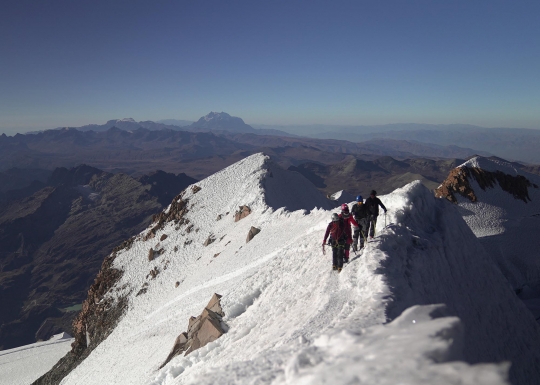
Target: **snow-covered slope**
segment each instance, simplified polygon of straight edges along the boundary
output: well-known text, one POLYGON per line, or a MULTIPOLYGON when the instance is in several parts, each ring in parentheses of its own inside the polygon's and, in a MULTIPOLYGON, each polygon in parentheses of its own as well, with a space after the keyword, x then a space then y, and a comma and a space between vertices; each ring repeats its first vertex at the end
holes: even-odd
POLYGON ((328 198, 336 203, 336 205, 340 205, 344 203, 349 203, 355 201, 356 197, 344 190, 342 190, 330 195, 328 198))
POLYGON ((526 303, 537 319, 540 320, 540 237, 538 236, 540 228, 540 177, 517 168, 511 163, 495 158, 476 157, 461 165, 453 172, 458 178, 450 178, 441 186, 449 185, 460 186, 470 192, 464 196, 457 193, 453 194, 465 220, 484 246, 518 294, 526 303))
POLYGON ((12 349, 0 351, 0 384, 4 385, 25 385, 30 384, 46 372, 63 356, 70 350, 73 339, 64 333, 60 333, 62 334, 53 336, 50 340, 27 345, 12 349))
MULTIPOLYGON (((105 297, 127 299, 127 310, 112 332, 61 384, 358 384, 503 384, 511 361, 511 377, 517 384, 533 384, 540 375, 540 329, 523 304, 517 299, 453 204, 435 197, 417 181, 381 198, 389 210, 388 218, 379 218, 376 237, 360 255, 353 257, 340 275, 332 271, 329 251, 323 256, 320 244, 332 211, 327 211, 329 202, 302 176, 278 168, 262 154, 256 154, 190 187, 179 197, 185 204, 181 222, 162 221, 159 230, 154 225, 117 253, 112 265, 125 273, 105 297), (200 313, 214 292, 220 294, 228 333, 187 356, 177 356, 160 370, 177 336, 187 329, 189 317, 200 313), (247 204, 252 213, 235 223, 234 211, 247 204), (245 239, 252 225, 262 231, 247 244, 245 239), (164 251, 149 262, 149 248, 164 251), (149 271, 158 272, 154 279, 149 271)), ((176 216, 174 203, 161 218, 176 216)))

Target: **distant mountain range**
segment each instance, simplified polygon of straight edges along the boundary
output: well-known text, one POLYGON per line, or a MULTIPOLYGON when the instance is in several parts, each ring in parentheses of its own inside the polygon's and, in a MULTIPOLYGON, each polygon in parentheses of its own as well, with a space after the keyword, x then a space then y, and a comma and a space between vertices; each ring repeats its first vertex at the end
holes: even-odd
POLYGON ((288 132, 272 129, 256 129, 245 123, 241 118, 232 116, 224 112, 212 112, 202 117, 196 122, 183 120, 167 119, 156 122, 152 121, 140 121, 138 122, 131 118, 117 119, 110 120, 101 125, 95 124, 91 124, 75 128, 81 131, 89 131, 102 132, 114 127, 129 131, 134 131, 142 128, 153 131, 166 129, 188 131, 226 131, 238 133, 251 133, 269 135, 292 136, 288 132))
POLYGON ((540 163, 540 129, 500 128, 488 128, 471 125, 461 124, 440 125, 409 123, 405 124, 396 124, 365 126, 317 125, 254 125, 255 128, 264 129, 279 129, 295 135, 324 139, 331 139, 346 140, 354 142, 361 142, 378 139, 404 140, 410 142, 426 143, 443 146, 463 146, 477 150, 479 154, 486 152, 508 159, 532 163, 540 163))
MULTIPOLYGON (((462 154, 449 154, 450 147, 472 149, 472 154, 487 156, 493 155, 511 160, 536 164, 540 163, 540 152, 536 150, 540 147, 540 129, 500 128, 488 128, 464 124, 437 125, 433 124, 402 123, 396 124, 350 126, 326 124, 280 125, 246 124, 241 118, 232 116, 224 112, 211 112, 195 122, 187 120, 168 119, 156 121, 136 121, 130 118, 108 120, 105 124, 91 124, 76 128, 81 131, 105 131, 113 127, 128 131, 135 131, 142 128, 153 131, 165 129, 179 131, 248 134, 271 136, 342 140, 357 143, 362 143, 370 141, 370 145, 377 145, 374 141, 387 140, 404 141, 408 143, 405 147, 426 145, 434 149, 445 150, 437 156, 442 157, 462 157, 462 154)), ((426 156, 407 149, 405 150, 416 155, 426 156)))
MULTIPOLYGON (((74 167, 83 163, 110 172, 124 172, 130 175, 145 173, 158 169, 173 173, 184 172, 198 179, 203 178, 227 166, 252 153, 264 151, 273 156, 284 167, 311 161, 327 165, 341 161, 350 155, 361 160, 371 160, 383 156, 389 156, 399 159, 422 157, 464 159, 476 154, 476 150, 450 146, 441 146, 393 140, 380 140, 360 143, 338 140, 262 135, 219 130, 213 131, 181 131, 166 129, 152 131, 142 128, 128 132, 115 126, 105 131, 83 131, 73 128, 46 131, 38 134, 16 135, 12 137, 0 136, 0 171, 17 167, 21 168, 52 169, 56 167, 74 167)), ((134 124, 128 120, 124 120, 124 124, 134 124)))

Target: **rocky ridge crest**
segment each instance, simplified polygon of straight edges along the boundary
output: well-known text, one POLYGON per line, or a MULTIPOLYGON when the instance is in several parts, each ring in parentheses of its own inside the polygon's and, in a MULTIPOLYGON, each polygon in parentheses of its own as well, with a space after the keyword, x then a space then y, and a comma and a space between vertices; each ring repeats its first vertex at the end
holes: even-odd
POLYGON ((525 177, 521 175, 511 175, 498 170, 494 171, 488 171, 478 167, 459 166, 451 171, 446 179, 435 191, 435 195, 440 198, 445 198, 453 203, 457 203, 456 193, 473 202, 477 202, 477 197, 471 185, 470 181, 475 180, 484 191, 488 188, 493 188, 498 184, 502 190, 510 194, 516 199, 522 200, 526 203, 531 200, 528 192, 528 188, 539 188, 537 184, 532 183, 525 177))

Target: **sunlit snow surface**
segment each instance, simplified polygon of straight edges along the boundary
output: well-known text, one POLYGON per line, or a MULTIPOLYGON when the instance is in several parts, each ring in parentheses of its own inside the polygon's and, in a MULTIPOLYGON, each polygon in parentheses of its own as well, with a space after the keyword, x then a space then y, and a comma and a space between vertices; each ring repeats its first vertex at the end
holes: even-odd
POLYGON ((26 385, 30 384, 46 372, 62 357, 71 349, 72 338, 67 339, 52 339, 48 341, 27 345, 12 349, 0 351, 0 384, 5 385, 26 385))
POLYGON ((377 237, 338 274, 331 270, 330 250, 323 256, 321 244, 326 226, 330 219, 329 202, 301 175, 280 169, 258 153, 198 183, 202 190, 194 194, 189 187, 184 198, 189 199, 187 217, 194 228, 188 233, 185 224, 178 229, 170 222, 149 241, 137 240, 131 249, 119 253, 114 266, 126 271, 111 295, 128 297, 130 307, 114 331, 61 384, 398 384, 504 384, 510 360, 519 384, 534 383, 540 363, 535 346, 540 346, 539 329, 530 314, 509 288, 503 276, 490 260, 454 205, 433 195, 417 181, 381 198, 389 210, 388 217, 380 216, 377 225, 377 237), (228 332, 217 340, 185 357, 174 357, 162 370, 158 369, 169 353, 178 334, 186 330, 189 317, 199 315, 214 292, 221 294, 228 332), (234 212, 242 205, 251 206, 252 214, 234 223, 234 212), (146 258, 150 247, 165 249, 165 253, 151 262, 146 258), (251 225, 262 231, 246 245, 246 237, 251 225), (161 272, 155 279, 147 278, 148 273, 157 266, 161 272), (216 240, 207 247, 202 245, 211 233, 216 240), (148 281, 146 294, 135 295, 148 281), (464 360, 471 362, 495 362, 491 364, 465 364, 464 360), (162 234, 169 236, 159 243, 162 234))

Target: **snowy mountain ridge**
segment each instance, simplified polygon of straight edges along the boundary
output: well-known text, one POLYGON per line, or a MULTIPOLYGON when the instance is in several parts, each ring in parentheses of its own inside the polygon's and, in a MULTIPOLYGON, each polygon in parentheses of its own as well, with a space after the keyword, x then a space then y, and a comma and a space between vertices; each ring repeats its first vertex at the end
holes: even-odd
POLYGON ((247 158, 186 189, 149 228, 116 250, 104 264, 121 273, 102 294, 94 287, 82 310, 103 305, 105 313, 121 302, 125 309, 107 333, 91 324, 92 314, 87 313, 79 336, 81 357, 89 354, 62 380, 62 384, 276 384, 365 383, 394 384, 399 381, 418 384, 507 384, 508 361, 513 361, 509 374, 513 383, 531 384, 538 378, 540 330, 531 314, 509 288, 506 280, 464 221, 456 206, 435 197, 417 181, 380 198, 390 211, 377 222, 377 236, 358 256, 354 256, 341 274, 331 271, 330 250, 322 256, 321 241, 333 207, 304 176, 281 169, 261 153, 247 158), (186 356, 177 356, 159 370, 179 333, 185 330, 190 316, 200 313, 214 292, 220 294, 227 334, 186 356), (240 206, 249 206, 250 214, 235 222, 234 215, 240 206), (261 231, 246 244, 246 237, 252 226, 261 231), (82 346, 86 331, 93 350, 89 352, 82 346), (94 346, 100 332, 104 339, 94 346))
POLYGON ((540 240, 538 236, 540 225, 540 177, 519 169, 513 164, 500 159, 475 157, 451 172, 449 178, 442 184, 437 193, 456 203, 466 222, 478 238, 491 257, 503 273, 512 287, 540 323, 540 240))

